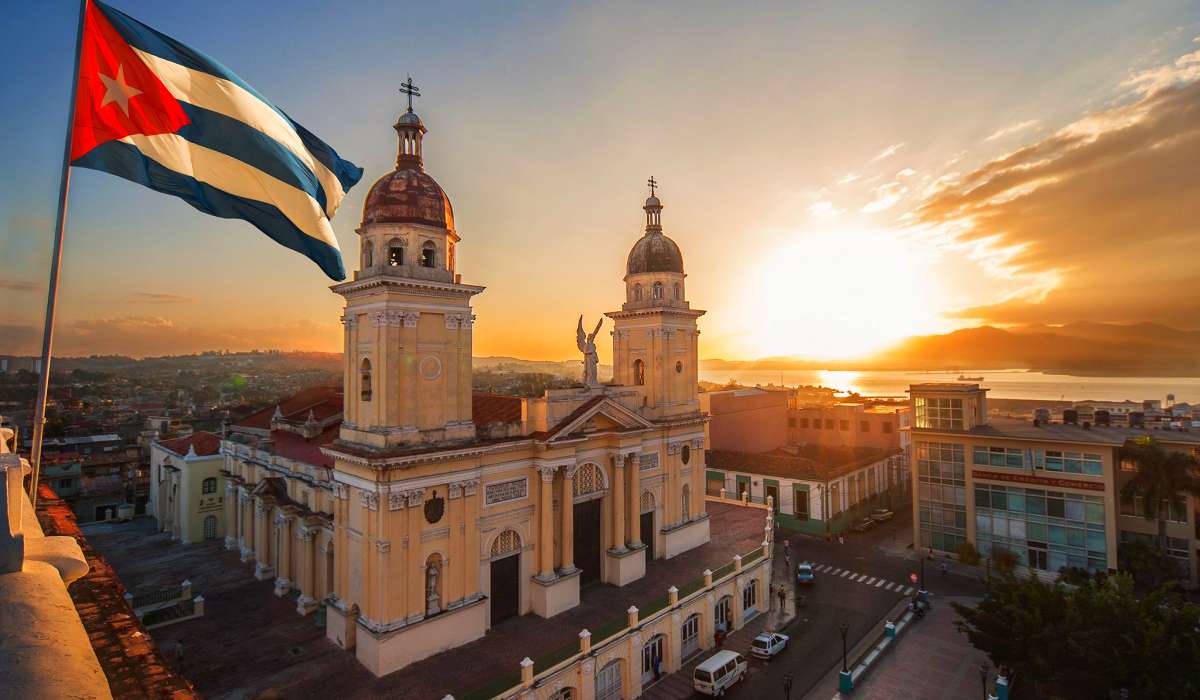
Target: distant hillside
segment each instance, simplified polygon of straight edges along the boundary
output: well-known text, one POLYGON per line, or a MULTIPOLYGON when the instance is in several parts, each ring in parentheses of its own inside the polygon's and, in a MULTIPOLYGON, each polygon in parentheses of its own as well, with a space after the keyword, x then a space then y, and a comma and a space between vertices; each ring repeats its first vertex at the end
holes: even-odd
POLYGON ((910 337, 869 359, 840 362, 822 362, 783 357, 764 358, 750 361, 703 360, 700 367, 707 370, 855 369, 862 370, 977 370, 1023 368, 1063 374, 1101 376, 1200 376, 1200 331, 1181 330, 1158 324, 1110 324, 1081 322, 1057 326, 1034 325, 1002 329, 988 326, 958 330, 947 334, 910 337))

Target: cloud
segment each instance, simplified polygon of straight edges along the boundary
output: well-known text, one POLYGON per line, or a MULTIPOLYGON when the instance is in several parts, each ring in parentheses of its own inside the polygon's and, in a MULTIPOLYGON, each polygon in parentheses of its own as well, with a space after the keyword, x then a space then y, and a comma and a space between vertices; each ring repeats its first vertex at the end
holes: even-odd
POLYGON ((917 174, 916 171, 910 168, 904 168, 896 173, 895 176, 897 179, 901 179, 911 177, 917 174))
POLYGON ((886 210, 894 206, 908 190, 907 187, 898 182, 890 182, 879 186, 874 189, 874 199, 859 210, 864 213, 872 213, 886 210))
POLYGON ((863 176, 857 173, 848 173, 842 177, 838 179, 836 184, 841 185, 845 185, 850 184, 858 180, 863 176))
POLYGON ((161 304, 186 303, 195 303, 195 298, 169 293, 160 293, 144 292, 138 291, 131 294, 130 302, 161 304))
POLYGON ((992 141, 1014 134, 1024 131, 1039 124, 1039 119, 1032 119, 999 129, 983 140, 988 141, 992 141))
POLYGON ((906 142, 900 142, 886 147, 873 158, 871 162, 876 162, 887 158, 893 155, 905 146, 906 142))
POLYGON ((39 287, 32 282, 20 280, 0 280, 0 289, 12 291, 36 291, 39 287))
MULTIPOLYGON (((210 327, 183 325, 164 317, 152 315, 127 315, 121 316, 67 320, 58 324, 55 333, 55 354, 66 356, 117 354, 144 356, 193 353, 209 350, 295 349, 300 350, 337 351, 340 346, 341 329, 335 320, 321 323, 305 320, 282 323, 259 328, 227 326, 210 327)), ((37 352, 41 328, 0 320, 0 354, 33 354, 37 352)))
POLYGON ((808 212, 817 218, 826 219, 836 218, 845 212, 845 209, 836 208, 831 201, 824 200, 815 202, 808 207, 808 212))
POLYGON ((957 243, 989 251, 1005 274, 1013 280, 1030 280, 1030 286, 1007 299, 959 311, 960 317, 999 323, 1097 321, 1157 321, 1187 327, 1200 327, 1200 274, 1195 263, 1200 244, 1200 178, 1196 177, 1200 151, 1200 77, 1192 68, 1200 51, 1159 70, 1146 71, 1123 83, 1133 94, 1125 103, 1086 115, 1068 127, 985 164, 954 181, 945 181, 914 208, 915 224, 943 234, 949 230, 957 243))

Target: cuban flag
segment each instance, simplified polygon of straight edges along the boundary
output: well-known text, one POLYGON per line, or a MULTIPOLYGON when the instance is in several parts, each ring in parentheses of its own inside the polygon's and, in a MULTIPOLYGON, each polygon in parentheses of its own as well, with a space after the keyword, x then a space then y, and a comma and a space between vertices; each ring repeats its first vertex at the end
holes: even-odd
POLYGON ((348 190, 361 179, 362 169, 339 157, 336 152, 220 63, 108 6, 94 1, 88 3, 83 29, 70 158, 71 164, 111 173, 158 191, 182 198, 197 209, 219 217, 245 219, 280 244, 308 256, 333 280, 345 279, 345 270, 330 221, 348 190))

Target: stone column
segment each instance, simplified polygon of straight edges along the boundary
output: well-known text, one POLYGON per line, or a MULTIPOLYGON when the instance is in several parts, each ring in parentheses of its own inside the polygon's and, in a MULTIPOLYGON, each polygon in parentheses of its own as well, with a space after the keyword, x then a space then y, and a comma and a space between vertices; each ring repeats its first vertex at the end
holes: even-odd
POLYGON ((318 606, 314 595, 315 589, 315 568, 318 559, 315 555, 315 531, 301 525, 299 532, 299 545, 297 553, 297 558, 299 573, 298 585, 301 593, 297 601, 297 613, 303 616, 313 611, 318 606))
POLYGON ((240 558, 242 562, 249 562, 254 560, 254 526, 252 498, 244 492, 244 488, 239 488, 239 528, 240 558))
POLYGON ((274 519, 277 552, 275 552, 276 568, 276 574, 274 594, 278 597, 286 595, 296 582, 288 578, 292 571, 291 561, 292 549, 290 525, 293 519, 280 512, 274 519))
POLYGON ((224 505, 224 519, 225 529, 224 546, 226 550, 234 550, 238 548, 237 537, 238 532, 237 525, 237 512, 239 504, 237 496, 237 488, 234 482, 227 480, 226 484, 224 505))
POLYGON ((562 569, 565 574, 575 571, 573 556, 573 486, 574 468, 564 468, 562 472, 563 476, 561 483, 560 499, 561 513, 561 549, 562 569))
POLYGON ((552 491, 555 466, 539 466, 538 470, 541 476, 539 491, 539 525, 538 548, 539 578, 543 580, 550 580, 554 578, 552 491))
POLYGON ((610 471, 613 481, 610 491, 612 503, 612 550, 616 552, 626 552, 625 526, 625 503, 627 499, 624 481, 624 468, 618 461, 618 457, 614 456, 610 460, 610 471))
POLYGON ((256 562, 255 577, 260 580, 266 580, 274 577, 274 568, 271 564, 272 560, 270 544, 271 522, 268 516, 269 507, 264 504, 259 498, 254 498, 254 551, 256 562))
POLYGON ((627 454, 624 461, 627 472, 627 480, 629 531, 629 539, 630 547, 634 548, 642 546, 640 526, 640 486, 639 473, 640 465, 636 454, 627 454))

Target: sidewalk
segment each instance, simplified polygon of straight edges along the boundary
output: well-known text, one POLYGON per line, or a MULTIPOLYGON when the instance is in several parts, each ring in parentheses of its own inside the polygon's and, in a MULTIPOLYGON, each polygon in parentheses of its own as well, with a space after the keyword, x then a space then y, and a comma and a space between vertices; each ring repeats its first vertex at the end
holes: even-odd
POLYGON ((775 557, 772 563, 771 606, 765 613, 760 614, 740 629, 726 637, 721 648, 714 647, 696 654, 678 670, 665 676, 644 690, 640 697, 650 700, 681 700, 694 697, 692 678, 694 669, 702 662, 720 650, 730 650, 740 653, 748 658, 752 640, 762 631, 779 631, 794 619, 796 612, 792 585, 784 585, 787 597, 783 610, 779 610, 779 600, 776 592, 781 584, 789 583, 790 567, 784 565, 782 546, 776 548, 775 557))

